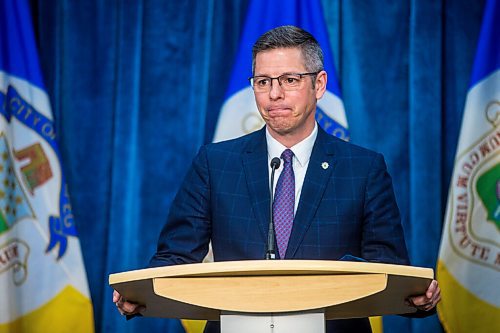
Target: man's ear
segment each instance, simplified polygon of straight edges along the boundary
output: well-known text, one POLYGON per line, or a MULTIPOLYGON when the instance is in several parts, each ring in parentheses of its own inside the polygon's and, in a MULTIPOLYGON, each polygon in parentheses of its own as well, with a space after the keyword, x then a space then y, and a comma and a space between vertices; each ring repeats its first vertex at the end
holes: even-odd
POLYGON ((322 70, 317 74, 315 84, 316 98, 317 100, 321 99, 326 90, 327 80, 327 75, 326 71, 322 70))

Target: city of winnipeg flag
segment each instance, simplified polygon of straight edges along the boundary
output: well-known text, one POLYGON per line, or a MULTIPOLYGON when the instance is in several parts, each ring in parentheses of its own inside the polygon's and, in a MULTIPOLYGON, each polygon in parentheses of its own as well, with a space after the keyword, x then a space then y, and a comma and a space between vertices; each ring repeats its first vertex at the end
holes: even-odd
POLYGON ((474 64, 471 82, 466 100, 461 130, 448 197, 448 201, 437 270, 437 275, 442 293, 442 300, 438 305, 438 313, 441 321, 447 332, 500 332, 500 36, 499 32, 500 8, 497 1, 488 1, 485 7, 482 27, 474 64))
POLYGON ((317 39, 323 51, 324 59, 324 68, 328 75, 327 89, 322 98, 318 102, 316 113, 316 118, 320 126, 329 133, 345 140, 349 140, 348 126, 335 69, 322 8, 319 0, 255 0, 250 2, 244 27, 225 100, 218 119, 213 141, 216 142, 234 138, 247 134, 261 128, 265 123, 258 112, 255 102, 253 91, 247 79, 252 75, 252 47, 256 40, 264 33, 273 28, 284 25, 295 25, 309 32, 317 39))
POLYGON ((0 5, 0 307, 0 332, 94 332, 92 307, 79 242, 77 237, 67 189, 60 162, 60 158, 56 142, 56 134, 48 96, 44 89, 37 57, 33 30, 27 0, 1 0, 0 5))

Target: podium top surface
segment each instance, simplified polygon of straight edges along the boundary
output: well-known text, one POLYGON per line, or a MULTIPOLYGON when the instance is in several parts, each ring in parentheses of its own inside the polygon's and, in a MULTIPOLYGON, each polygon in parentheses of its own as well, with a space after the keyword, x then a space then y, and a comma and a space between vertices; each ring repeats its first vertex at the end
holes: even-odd
POLYGON ((373 274, 377 273, 390 275, 414 277, 426 279, 433 279, 434 275, 433 269, 419 267, 389 264, 366 262, 334 261, 318 260, 247 260, 245 261, 235 261, 188 264, 143 269, 111 274, 109 277, 109 284, 112 285, 127 282, 149 279, 171 277, 208 277, 253 276, 264 275, 268 276, 279 275, 319 275, 326 274, 330 275, 353 274, 373 274))

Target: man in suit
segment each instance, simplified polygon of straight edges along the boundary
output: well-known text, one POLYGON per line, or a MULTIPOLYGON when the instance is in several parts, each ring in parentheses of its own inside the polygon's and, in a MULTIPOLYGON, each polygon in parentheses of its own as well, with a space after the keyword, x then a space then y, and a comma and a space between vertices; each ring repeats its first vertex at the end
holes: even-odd
MULTIPOLYGON (((409 264, 399 213, 390 179, 383 157, 379 154, 343 141, 325 133, 315 121, 316 104, 326 90, 327 74, 323 69, 322 51, 314 37, 304 30, 289 25, 268 31, 253 46, 253 76, 251 80, 258 109, 266 124, 263 129, 240 138, 201 147, 171 207, 170 213, 159 239, 157 251, 150 262, 150 266, 159 266, 201 262, 207 253, 210 240, 212 241, 214 261, 264 259, 267 247, 270 199, 269 191, 270 163, 273 157, 280 157, 282 166, 276 171, 277 183, 273 211, 277 249, 276 257, 280 259, 308 259, 337 260, 348 255, 374 262, 409 264)), ((419 315, 430 314, 441 297, 437 281, 433 281, 425 294, 411 298, 407 301, 419 310, 419 315)), ((329 321, 327 325, 327 332, 370 332, 370 327, 367 318, 329 321)), ((113 300, 122 314, 136 314, 142 308, 125 300, 116 291, 113 300)), ((218 331, 216 325, 208 323, 207 331, 218 331)))

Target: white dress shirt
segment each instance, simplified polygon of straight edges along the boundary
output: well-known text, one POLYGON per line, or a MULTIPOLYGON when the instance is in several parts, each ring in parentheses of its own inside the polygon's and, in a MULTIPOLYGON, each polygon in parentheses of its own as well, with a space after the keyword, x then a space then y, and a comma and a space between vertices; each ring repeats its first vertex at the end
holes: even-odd
MULTIPOLYGON (((318 133, 317 124, 315 122, 315 126, 311 134, 303 140, 290 148, 294 154, 293 160, 292 164, 295 178, 295 200, 294 215, 296 213, 305 176, 314 144, 318 133)), ((275 188, 280 175, 283 168, 284 162, 281 158, 282 152, 288 148, 283 145, 271 136, 266 126, 266 135, 268 155, 269 179, 270 183, 271 171, 270 163, 273 157, 277 157, 281 159, 280 167, 276 169, 273 188, 275 188)))

